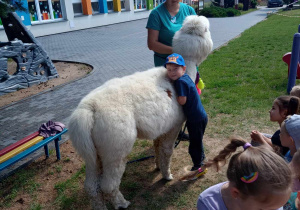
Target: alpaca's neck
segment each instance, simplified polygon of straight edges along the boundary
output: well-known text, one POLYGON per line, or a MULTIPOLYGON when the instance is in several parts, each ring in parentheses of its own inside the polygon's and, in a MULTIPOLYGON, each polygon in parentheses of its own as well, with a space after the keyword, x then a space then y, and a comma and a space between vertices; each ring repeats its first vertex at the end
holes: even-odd
POLYGON ((189 75, 193 82, 194 80, 195 82, 197 70, 196 64, 197 63, 192 61, 186 60, 185 59, 186 69, 186 73, 189 75))

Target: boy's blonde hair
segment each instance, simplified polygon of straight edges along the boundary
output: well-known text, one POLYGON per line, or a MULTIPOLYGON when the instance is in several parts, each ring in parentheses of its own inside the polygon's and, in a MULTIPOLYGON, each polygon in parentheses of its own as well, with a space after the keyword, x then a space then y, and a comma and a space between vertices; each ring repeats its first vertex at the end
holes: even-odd
POLYGON ((296 85, 298 86, 294 86, 291 91, 290 94, 291 96, 295 96, 299 98, 300 98, 300 85, 296 85))

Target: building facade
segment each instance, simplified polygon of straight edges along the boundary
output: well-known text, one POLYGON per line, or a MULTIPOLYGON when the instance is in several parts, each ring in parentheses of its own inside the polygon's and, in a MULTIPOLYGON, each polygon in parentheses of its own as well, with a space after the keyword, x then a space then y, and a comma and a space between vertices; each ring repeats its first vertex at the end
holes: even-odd
MULTIPOLYGON (((151 10, 158 5, 164 2, 166 0, 23 0, 23 6, 29 11, 25 12, 16 11, 16 12, 28 29, 32 32, 35 37, 78 30, 112 24, 146 18, 149 16, 151 10)), ((0 41, 7 41, 6 35, 0 20, 0 41)))

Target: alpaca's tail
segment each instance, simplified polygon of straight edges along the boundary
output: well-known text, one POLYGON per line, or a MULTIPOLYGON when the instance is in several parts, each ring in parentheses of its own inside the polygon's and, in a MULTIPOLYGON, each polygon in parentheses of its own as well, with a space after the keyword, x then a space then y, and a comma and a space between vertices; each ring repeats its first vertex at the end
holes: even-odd
POLYGON ((86 107, 81 107, 79 106, 72 114, 70 118, 69 125, 69 134, 73 145, 79 154, 85 161, 87 163, 96 164, 97 160, 97 154, 96 150, 91 134, 94 123, 94 111, 86 107))

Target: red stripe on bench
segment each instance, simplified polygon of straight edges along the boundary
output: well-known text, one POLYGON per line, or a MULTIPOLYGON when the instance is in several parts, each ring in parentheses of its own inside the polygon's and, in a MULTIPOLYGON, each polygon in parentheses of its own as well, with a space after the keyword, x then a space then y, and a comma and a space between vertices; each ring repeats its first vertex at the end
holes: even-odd
POLYGON ((38 136, 39 135, 39 131, 36 132, 31 134, 15 143, 7 147, 0 151, 0 156, 2 156, 7 153, 20 146, 34 138, 38 136))

